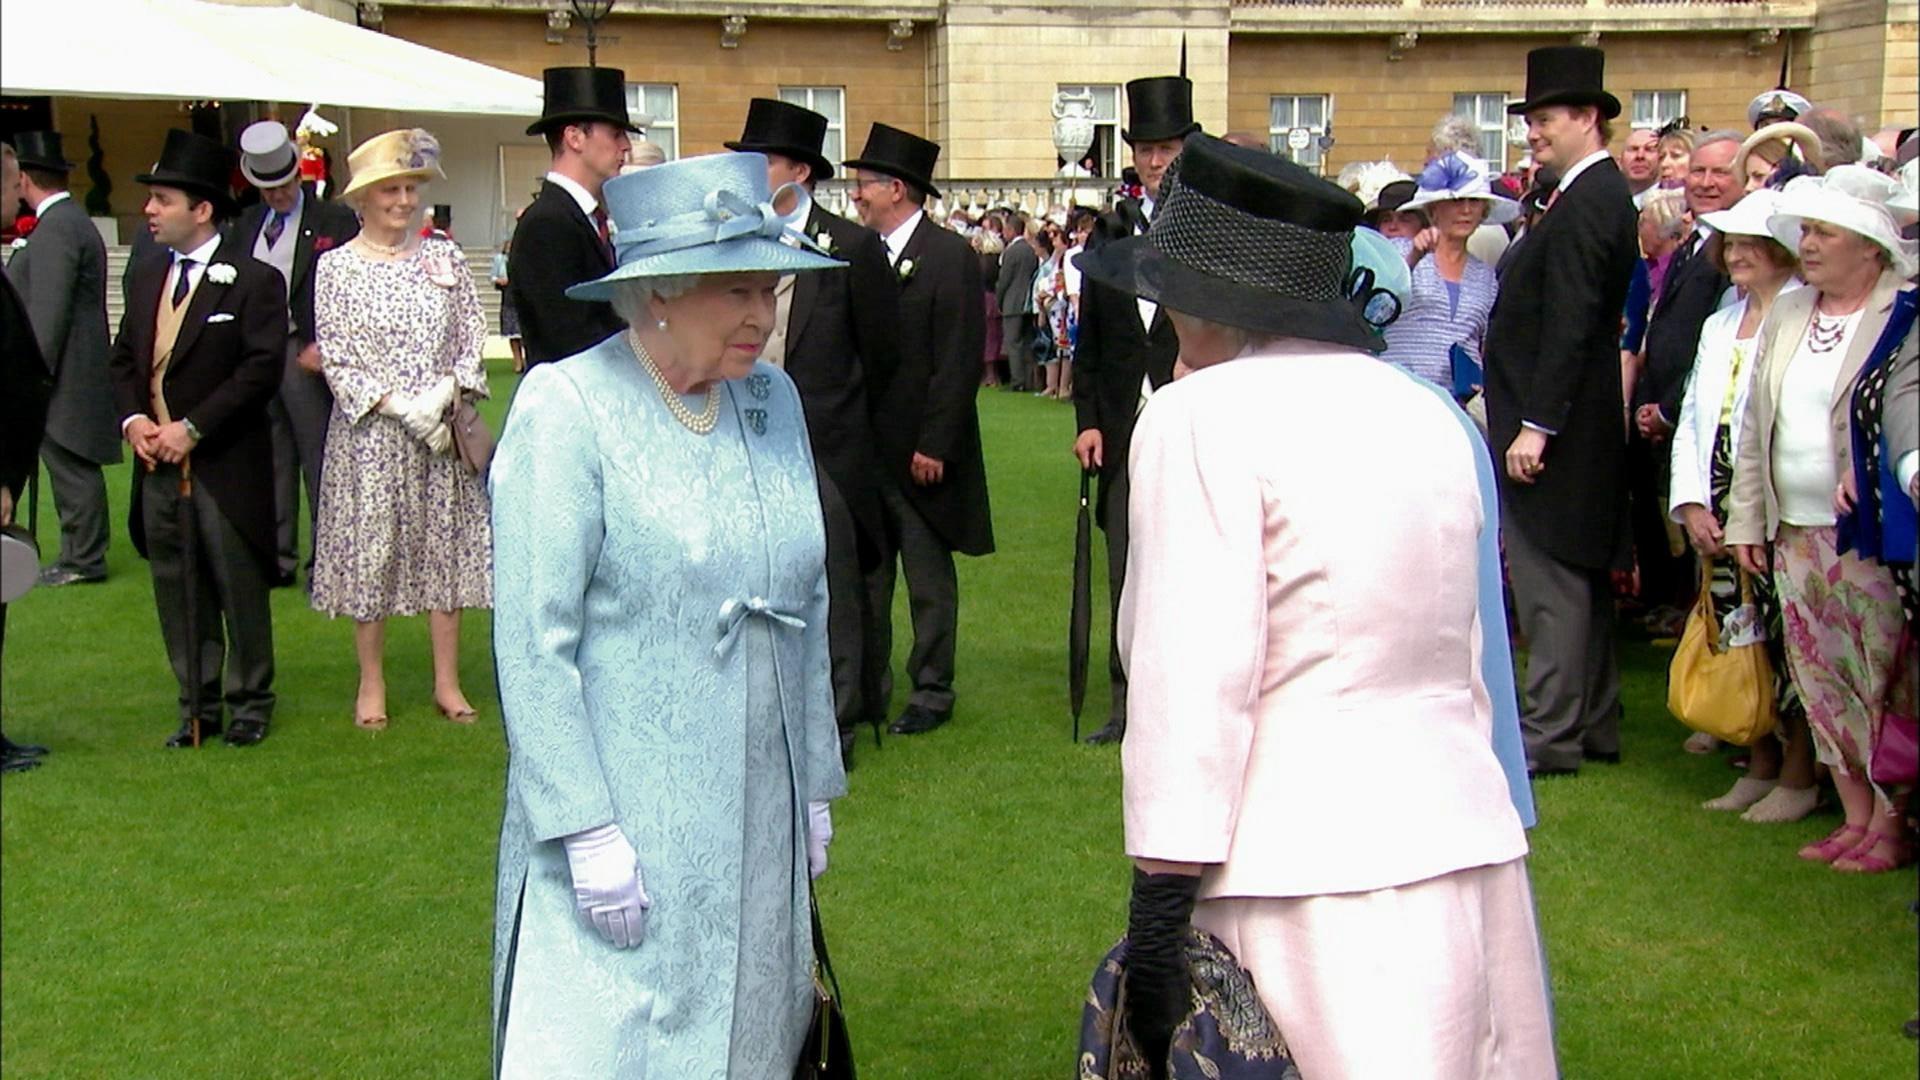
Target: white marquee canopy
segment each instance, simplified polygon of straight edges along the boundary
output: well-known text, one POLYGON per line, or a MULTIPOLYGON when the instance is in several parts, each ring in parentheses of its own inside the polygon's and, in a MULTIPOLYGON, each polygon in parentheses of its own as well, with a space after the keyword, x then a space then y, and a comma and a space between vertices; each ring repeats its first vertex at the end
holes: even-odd
POLYGON ((0 3, 0 93, 20 95, 288 102, 399 111, 533 117, 541 112, 541 82, 320 15, 293 5, 209 2, 205 0, 60 0, 52 3, 0 3))

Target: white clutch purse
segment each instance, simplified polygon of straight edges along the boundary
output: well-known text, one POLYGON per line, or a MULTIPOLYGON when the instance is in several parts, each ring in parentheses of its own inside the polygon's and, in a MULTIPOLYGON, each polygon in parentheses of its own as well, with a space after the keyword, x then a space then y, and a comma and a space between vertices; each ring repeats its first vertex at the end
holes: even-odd
POLYGON ((10 603, 20 598, 36 583, 39 571, 39 551, 34 537, 21 525, 0 526, 0 603, 10 603))

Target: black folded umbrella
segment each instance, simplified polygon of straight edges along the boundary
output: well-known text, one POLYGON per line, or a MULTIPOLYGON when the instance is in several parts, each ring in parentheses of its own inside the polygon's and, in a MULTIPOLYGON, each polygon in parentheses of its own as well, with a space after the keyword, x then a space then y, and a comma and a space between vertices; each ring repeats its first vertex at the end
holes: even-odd
POLYGON ((1084 469, 1080 479, 1078 515, 1076 529, 1069 635, 1069 689, 1074 741, 1080 741, 1079 729, 1087 682, 1091 610, 1091 536, 1090 489, 1094 472, 1084 469))

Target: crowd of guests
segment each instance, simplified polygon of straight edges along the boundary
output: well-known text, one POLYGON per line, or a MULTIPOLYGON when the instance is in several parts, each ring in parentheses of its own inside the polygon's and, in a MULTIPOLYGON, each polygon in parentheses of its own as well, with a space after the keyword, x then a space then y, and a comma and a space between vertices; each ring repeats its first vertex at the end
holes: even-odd
MULTIPOLYGON (((1082 1046, 1108 1075, 1163 1075, 1168 1060, 1220 1053, 1185 1016, 1230 1005, 1192 990, 1197 955, 1252 977, 1231 1003, 1307 1075, 1549 1077, 1556 1068, 1543 951, 1526 869, 1533 779, 1620 761, 1615 595, 1713 613, 1722 649, 1765 643, 1774 729, 1747 749, 1747 773, 1707 807, 1775 823, 1811 813, 1824 767, 1844 809, 1843 825, 1799 853, 1847 872, 1884 872, 1910 863, 1919 470, 1912 133, 1880 152, 1840 119, 1780 90, 1755 100, 1752 132, 1635 131, 1617 161, 1600 50, 1558 45, 1531 52, 1523 114, 1532 158, 1518 177, 1494 176, 1461 118, 1443 118, 1417 174, 1371 162, 1331 184, 1264 150, 1201 133, 1183 76, 1129 82, 1129 143, 1142 192, 1105 209, 935 222, 937 144, 881 123, 847 162, 824 158, 825 116, 757 97, 730 152, 637 169, 621 71, 550 68, 538 121, 552 166, 489 275, 511 298, 523 378, 495 453, 471 406, 488 394, 479 293, 448 225, 422 227, 423 189, 441 176, 439 143, 420 128, 385 132, 356 147, 334 203, 303 182, 286 128, 263 120, 229 145, 173 130, 143 182, 152 244, 128 270, 126 317, 104 353, 104 422, 136 456, 131 537, 150 564, 163 642, 180 690, 174 748, 265 740, 276 703, 269 588, 294 576, 300 480, 312 498, 311 606, 354 623, 356 727, 386 728, 385 624, 427 614, 438 713, 473 723, 457 664, 462 611, 489 607, 509 762, 495 922, 495 1075, 783 1075, 821 1024, 811 878, 823 873, 858 723, 923 735, 954 719, 959 554, 995 548, 974 395, 983 381, 1074 403, 1078 465, 1097 476, 1113 607, 1113 712, 1093 741, 1123 743, 1126 852, 1135 861, 1127 942, 1096 975, 1082 1046), (1403 801, 1353 809, 1337 831, 1321 820, 1359 759, 1403 801), (904 574, 911 620, 907 705, 890 723, 893 591, 904 574), (842 168, 859 224, 821 211, 810 193, 842 168), (1363 485, 1395 513, 1355 525, 1350 500, 1363 485), (1353 439, 1353 402, 1393 437, 1353 439), (229 180, 237 165, 259 202, 242 213, 229 180), (1508 612, 1529 657, 1517 688, 1508 612)), ((9 268, 6 338, 61 356, 67 323, 103 321, 101 260, 54 258, 61 199, 35 204, 45 229, 9 268), (56 288, 66 323, 35 313, 56 288)), ((88 452, 61 442, 62 585, 96 580, 88 452)), ((45 194, 69 168, 48 134, 5 155, 4 204, 22 172, 45 194)), ((56 364, 47 440, 68 390, 56 364)))

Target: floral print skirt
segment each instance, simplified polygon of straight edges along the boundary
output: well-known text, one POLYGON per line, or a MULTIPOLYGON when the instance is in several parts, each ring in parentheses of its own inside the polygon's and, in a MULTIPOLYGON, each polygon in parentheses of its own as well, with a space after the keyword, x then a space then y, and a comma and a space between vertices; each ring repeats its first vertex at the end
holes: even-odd
POLYGON ((1811 727, 1818 760, 1844 775, 1865 778, 1881 716, 1888 711, 1913 715, 1914 679, 1896 677, 1916 662, 1912 655, 1901 656, 1903 615, 1892 574, 1885 566, 1835 551, 1835 529, 1782 525, 1775 543, 1775 579, 1783 610, 1788 661, 1811 727))
POLYGON ((483 483, 452 454, 435 455, 393 418, 371 412, 356 424, 336 407, 331 418, 325 450, 316 527, 311 603, 317 611, 365 622, 426 612, 490 607, 492 595, 490 507, 483 483))

